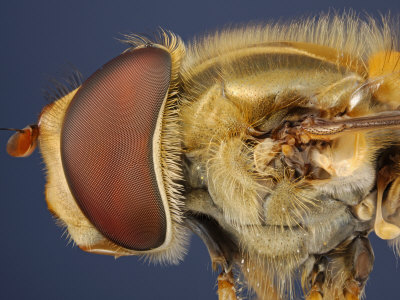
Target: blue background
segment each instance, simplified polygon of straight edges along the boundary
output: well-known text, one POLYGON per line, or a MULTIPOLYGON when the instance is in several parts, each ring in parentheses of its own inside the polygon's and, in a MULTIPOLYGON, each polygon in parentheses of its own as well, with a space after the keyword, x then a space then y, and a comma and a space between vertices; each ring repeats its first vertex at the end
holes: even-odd
MULTIPOLYGON (((100 66, 124 50, 124 46, 115 40, 122 33, 152 33, 160 26, 175 32, 187 40, 193 36, 228 24, 245 23, 249 21, 265 22, 271 19, 311 16, 321 11, 327 11, 331 7, 338 9, 353 7, 357 12, 365 12, 377 16, 379 11, 384 13, 391 9, 392 15, 400 15, 400 1, 336 1, 331 3, 320 1, 217 1, 170 1, 38 1, 1 1, 0 11, 0 127, 21 127, 35 122, 42 108, 47 102, 42 96, 42 90, 48 83, 48 78, 59 78, 65 75, 66 66, 72 63, 87 77, 100 66)), ((139 261, 136 257, 115 258, 88 254, 69 244, 47 210, 44 198, 44 166, 37 151, 28 159, 12 159, 1 149, 0 159, 0 299, 217 299, 215 282, 217 274, 213 273, 206 248, 196 236, 192 238, 189 254, 181 265, 169 267, 148 265, 139 261)), ((367 299, 398 299, 400 294, 400 275, 392 250, 383 242, 372 236, 376 259, 375 267, 367 286, 367 299)), ((9 135, 4 131, 0 135, 0 145, 5 145, 9 135)))

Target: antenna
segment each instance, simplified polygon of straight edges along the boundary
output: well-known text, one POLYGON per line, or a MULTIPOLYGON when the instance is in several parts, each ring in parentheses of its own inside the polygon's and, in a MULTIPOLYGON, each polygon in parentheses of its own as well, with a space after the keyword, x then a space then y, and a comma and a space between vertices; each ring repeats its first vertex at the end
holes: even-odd
POLYGON ((25 157, 29 156, 33 152, 37 145, 37 141, 39 134, 39 129, 38 125, 29 125, 23 129, 7 128, 0 128, 0 130, 16 131, 9 139, 7 143, 7 151, 10 156, 17 157, 25 157))

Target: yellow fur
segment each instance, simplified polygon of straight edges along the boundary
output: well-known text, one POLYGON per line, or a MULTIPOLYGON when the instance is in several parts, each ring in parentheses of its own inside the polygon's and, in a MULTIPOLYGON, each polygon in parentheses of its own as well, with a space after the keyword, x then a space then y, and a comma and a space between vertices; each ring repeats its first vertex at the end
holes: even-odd
MULTIPOLYGON (((350 167, 344 172, 326 150, 322 150, 334 163, 333 167, 338 174, 319 184, 314 180, 297 181, 286 174, 286 169, 278 166, 256 171, 252 153, 259 142, 251 139, 248 131, 250 127, 274 129, 290 109, 299 108, 322 110, 326 119, 340 116, 357 117, 394 109, 400 102, 396 97, 382 102, 375 92, 386 79, 400 78, 392 59, 382 60, 382 56, 388 56, 399 48, 398 27, 387 17, 378 22, 370 18, 361 19, 351 13, 342 15, 322 15, 317 18, 297 20, 290 22, 229 28, 194 40, 188 47, 181 71, 182 86, 180 106, 180 116, 183 126, 183 151, 193 162, 206 168, 208 190, 214 203, 222 212, 220 224, 239 237, 244 263, 240 267, 248 282, 261 299, 268 299, 268 292, 276 293, 276 297, 291 297, 296 271, 305 263, 309 253, 324 253, 338 246, 329 239, 348 227, 352 218, 347 205, 334 201, 328 201, 323 197, 344 198, 356 203, 358 195, 366 196, 375 185, 375 161, 379 150, 393 143, 398 143, 399 134, 386 131, 368 133, 358 142, 354 142, 354 149, 342 148, 347 141, 345 137, 333 144, 336 155, 349 156, 350 167), (371 56, 375 71, 382 67, 385 74, 374 71, 371 75, 371 56), (268 213, 264 221, 263 210, 268 213)), ((337 273, 342 279, 334 278, 325 291, 327 295, 343 297, 343 287, 350 276, 339 257, 336 264, 344 270, 337 273)), ((392 89, 391 96, 398 92, 395 84, 386 84, 392 89)))

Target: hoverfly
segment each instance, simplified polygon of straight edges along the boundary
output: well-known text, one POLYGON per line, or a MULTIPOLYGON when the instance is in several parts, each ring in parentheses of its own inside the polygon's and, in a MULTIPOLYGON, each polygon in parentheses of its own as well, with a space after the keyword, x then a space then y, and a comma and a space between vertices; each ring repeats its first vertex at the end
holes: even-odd
POLYGON ((43 108, 37 123, 16 131, 7 144, 7 152, 14 156, 29 156, 38 142, 47 170, 46 199, 49 209, 67 229, 72 239, 83 251, 116 256, 143 255, 154 261, 178 263, 183 257, 190 232, 197 234, 207 246, 213 266, 222 270, 217 282, 220 300, 237 299, 241 284, 261 299, 291 299, 295 280, 300 280, 306 299, 360 299, 375 258, 367 235, 373 231, 381 238, 389 241, 400 254, 400 135, 400 49, 396 27, 387 20, 380 25, 372 19, 364 20, 347 15, 258 26, 238 27, 203 37, 187 45, 175 34, 163 30, 153 39, 129 35, 125 40, 130 48, 103 66, 79 86, 43 108))

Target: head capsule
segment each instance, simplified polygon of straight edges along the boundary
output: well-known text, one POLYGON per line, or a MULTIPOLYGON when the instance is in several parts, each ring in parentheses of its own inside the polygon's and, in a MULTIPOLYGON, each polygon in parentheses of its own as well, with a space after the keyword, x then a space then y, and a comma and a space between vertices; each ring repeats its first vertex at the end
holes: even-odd
POLYGON ((180 224, 182 216, 179 187, 180 169, 177 161, 179 144, 179 137, 173 134, 177 129, 175 108, 177 71, 185 47, 178 37, 162 33, 163 44, 142 43, 131 48, 105 64, 76 89, 43 109, 38 124, 17 131, 9 140, 7 151, 14 156, 27 156, 33 152, 37 139, 48 170, 47 174, 46 197, 49 209, 67 228, 74 241, 85 251, 118 256, 124 255, 151 254, 153 259, 177 263, 182 258, 185 241, 185 231, 180 224), (169 168, 170 164, 174 164, 174 171, 169 168))

